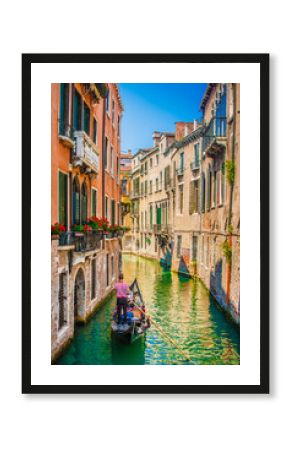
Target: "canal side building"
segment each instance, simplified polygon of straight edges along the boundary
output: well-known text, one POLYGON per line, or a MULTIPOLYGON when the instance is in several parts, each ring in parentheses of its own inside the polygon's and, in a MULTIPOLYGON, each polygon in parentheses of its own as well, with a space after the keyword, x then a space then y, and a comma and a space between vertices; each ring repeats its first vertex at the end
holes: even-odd
POLYGON ((52 84, 51 99, 52 114, 51 157, 51 221, 53 225, 57 223, 65 227, 65 232, 51 237, 51 293, 52 297, 51 314, 51 343, 52 361, 56 358, 66 344, 73 338, 75 322, 85 322, 104 298, 110 294, 119 269, 120 259, 120 246, 118 238, 105 238, 99 233, 84 231, 82 227, 90 217, 106 217, 111 225, 120 223, 120 175, 119 171, 120 153, 120 123, 123 109, 117 84, 75 83, 52 84))
POLYGON ((132 219, 134 223, 134 230, 132 250, 142 256, 155 258, 175 271, 187 276, 198 276, 225 311, 239 324, 240 310, 240 189, 240 84, 209 83, 201 100, 202 122, 177 122, 175 133, 153 132, 153 148, 137 152, 133 159, 132 176, 132 219))
POLYGON ((121 224, 128 229, 128 232, 124 235, 122 245, 123 251, 129 251, 132 249, 133 233, 133 222, 131 214, 132 206, 130 195, 132 188, 131 186, 132 182, 131 174, 132 168, 132 159, 133 157, 131 149, 126 153, 121 153, 120 158, 120 175, 121 197, 121 224))

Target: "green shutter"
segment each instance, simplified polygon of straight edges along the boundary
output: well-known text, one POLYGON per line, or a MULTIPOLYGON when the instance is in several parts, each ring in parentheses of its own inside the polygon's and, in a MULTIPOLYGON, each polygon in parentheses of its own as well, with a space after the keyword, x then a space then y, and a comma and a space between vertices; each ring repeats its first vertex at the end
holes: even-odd
POLYGON ((62 173, 63 172, 59 172, 58 182, 59 186, 59 223, 63 225, 67 226, 67 175, 62 173))
POLYGON ((93 189, 92 192, 92 216, 96 216, 97 215, 96 208, 97 199, 96 198, 96 190, 93 189))
POLYGON ((192 181, 190 182, 189 191, 189 214, 193 214, 195 206, 194 203, 194 181, 192 181))

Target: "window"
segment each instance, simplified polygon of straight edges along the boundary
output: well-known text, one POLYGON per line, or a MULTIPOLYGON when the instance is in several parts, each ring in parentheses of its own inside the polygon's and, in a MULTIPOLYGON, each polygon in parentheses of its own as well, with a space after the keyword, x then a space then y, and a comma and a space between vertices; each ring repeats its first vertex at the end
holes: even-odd
POLYGON ((122 179, 121 188, 121 192, 123 195, 127 195, 127 184, 128 180, 126 179, 122 179))
POLYGON ((201 207, 201 211, 204 212, 205 212, 206 195, 206 182, 204 173, 202 173, 202 192, 201 207))
POLYGON ((108 90, 106 98, 106 111, 109 115, 110 105, 110 91, 108 90))
POLYGON ((204 235, 202 235, 201 238, 201 243, 200 254, 200 258, 202 264, 204 261, 204 235))
POLYGON ((118 127, 117 132, 119 138, 120 135, 120 117, 118 114, 118 127))
POLYGON ((190 182, 189 193, 189 214, 193 214, 194 213, 199 212, 199 180, 194 180, 190 182))
POLYGON ((97 145, 98 137, 98 132, 97 121, 94 117, 93 122, 93 134, 92 138, 93 142, 97 145))
POLYGON ((67 322, 67 298, 66 294, 67 290, 67 274, 65 273, 60 273, 59 276, 58 298, 58 304, 59 308, 58 315, 58 329, 60 330, 67 322))
POLYGON ((109 254, 106 254, 106 286, 109 286, 109 254))
POLYGON ((76 225, 80 224, 80 185, 77 177, 75 177, 73 181, 73 224, 77 224, 76 225))
POLYGON ((198 251, 198 236, 193 236, 192 239, 192 261, 197 261, 198 251))
POLYGON ((147 174, 147 167, 148 169, 147 165, 148 167, 147 161, 145 162, 144 173, 147 174))
POLYGON ((156 183, 156 193, 159 189, 159 181, 157 177, 155 181, 156 183))
POLYGON ((108 220, 109 216, 109 200, 107 196, 105 196, 105 216, 108 220))
POLYGON ((159 163, 159 155, 156 155, 156 165, 160 164, 159 163))
POLYGON ((119 162, 119 158, 117 155, 117 182, 118 184, 120 180, 119 179, 119 172, 120 166, 119 162))
POLYGON ((183 151, 180 155, 179 166, 180 171, 183 172, 184 170, 184 153, 183 151))
POLYGON ((183 212, 183 184, 181 185, 179 185, 178 194, 178 199, 179 213, 182 214, 183 212))
POLYGON ((150 158, 150 168, 154 167, 153 166, 153 160, 154 159, 150 158))
POLYGON ((152 180, 150 180, 149 183, 149 193, 152 194, 152 180))
POLYGON ((91 262, 91 300, 93 300, 96 296, 96 260, 94 257, 91 262))
POLYGON ((88 204, 87 193, 86 183, 84 181, 81 188, 81 213, 82 223, 84 224, 87 220, 87 208, 88 204))
POLYGON ((93 188, 92 191, 92 203, 91 210, 92 216, 97 216, 97 190, 93 188))
POLYGON ((162 190, 162 188, 163 174, 161 170, 160 175, 160 187, 162 190))
POLYGON ((115 200, 111 200, 111 225, 115 225, 115 200))
POLYGON ((111 279, 113 280, 115 278, 114 263, 114 255, 112 255, 111 258, 111 279))
POLYGON ((211 172, 209 169, 207 173, 206 194, 206 207, 207 211, 209 211, 211 206, 211 172))
POLYGON ((181 249, 182 241, 182 237, 183 236, 179 235, 177 237, 177 257, 178 259, 181 255, 181 249))
POLYGON ((146 179, 144 186, 144 191, 146 197, 148 190, 148 182, 146 179))
POLYGON ((84 103, 84 108, 83 125, 83 129, 89 137, 90 135, 90 110, 86 103, 84 103))
POLYGON ((80 94, 75 90, 74 89, 74 93, 73 112, 73 124, 74 130, 81 130, 82 128, 82 100, 80 94))
POLYGON ((104 161, 104 166, 107 171, 108 169, 108 150, 109 144, 108 139, 109 138, 105 137, 105 144, 104 161))
POLYGON ((111 169, 111 174, 113 177, 114 173, 114 153, 113 146, 111 146, 111 156, 110 161, 111 159, 110 163, 111 169))
POLYGON ((215 207, 216 203, 217 187, 217 173, 218 172, 214 171, 213 178, 213 186, 212 193, 213 191, 212 200, 212 207, 215 207))
POLYGON ((116 101, 112 100, 112 123, 114 126, 115 114, 115 102, 116 101))
POLYGON ((59 120, 59 135, 64 136, 71 137, 70 134, 71 129, 69 121, 69 84, 67 83, 61 83, 60 86, 60 99, 59 120))
POLYGON ((58 179, 58 222, 62 225, 66 226, 67 228, 68 210, 68 206, 67 191, 68 175, 61 172, 59 172, 58 179))
POLYGON ((194 166, 195 168, 199 168, 200 166, 200 144, 198 143, 194 145, 194 166))
POLYGON ((152 230, 153 222, 153 207, 154 206, 150 205, 150 227, 152 230))

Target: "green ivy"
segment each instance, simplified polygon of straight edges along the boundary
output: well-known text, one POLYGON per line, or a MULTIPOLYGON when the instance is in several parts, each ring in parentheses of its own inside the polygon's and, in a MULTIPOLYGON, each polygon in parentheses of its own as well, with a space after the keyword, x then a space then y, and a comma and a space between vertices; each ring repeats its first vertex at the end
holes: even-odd
POLYGON ((222 250, 225 257, 228 263, 231 263, 232 257, 232 249, 230 245, 229 244, 228 240, 225 240, 222 245, 222 250))
POLYGON ((233 161, 229 160, 227 160, 225 164, 226 171, 226 175, 228 183, 232 186, 233 186, 235 178, 235 164, 233 161))

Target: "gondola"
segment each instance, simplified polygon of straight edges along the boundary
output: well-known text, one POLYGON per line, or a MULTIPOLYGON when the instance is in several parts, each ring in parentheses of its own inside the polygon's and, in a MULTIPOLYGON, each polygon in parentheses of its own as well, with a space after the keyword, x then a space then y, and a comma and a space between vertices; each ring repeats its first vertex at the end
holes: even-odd
POLYGON ((136 278, 129 287, 130 293, 128 300, 127 323, 117 324, 117 310, 115 310, 112 319, 111 328, 113 336, 125 343, 130 344, 144 335, 146 331, 150 325, 149 319, 145 315, 145 306, 138 284, 137 280, 136 278))

